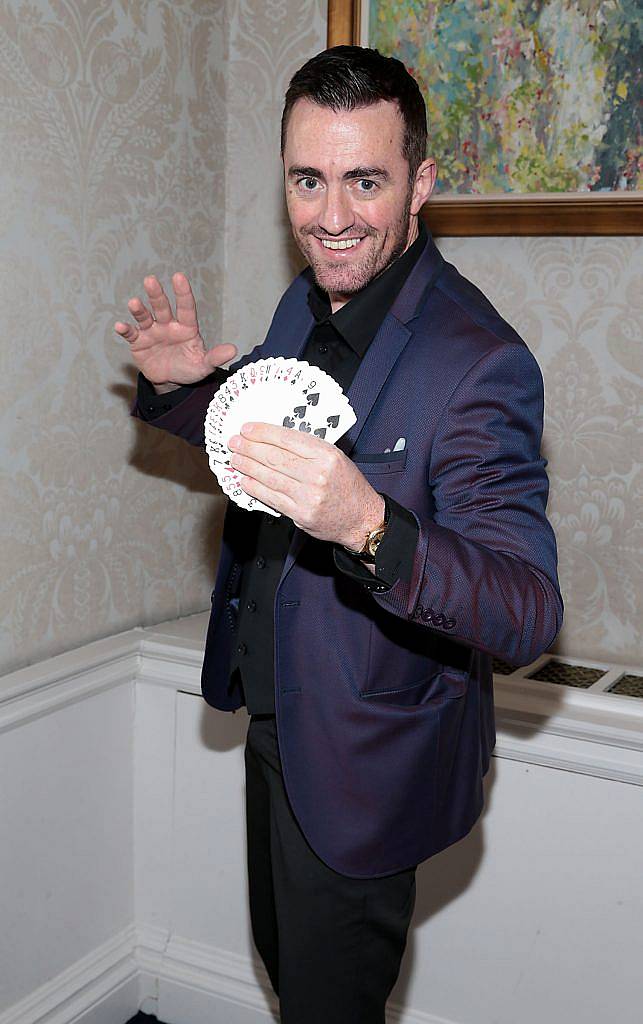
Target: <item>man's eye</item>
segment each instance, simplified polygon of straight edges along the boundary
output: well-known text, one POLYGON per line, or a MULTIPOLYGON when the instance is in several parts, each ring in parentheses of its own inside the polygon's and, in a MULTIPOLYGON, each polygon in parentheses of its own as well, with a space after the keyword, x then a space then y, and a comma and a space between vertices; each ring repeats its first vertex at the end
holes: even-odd
POLYGON ((359 191, 370 192, 374 191, 376 187, 376 183, 369 179, 359 179, 358 183, 361 187, 359 191))
POLYGON ((306 190, 313 191, 318 181, 314 178, 308 177, 300 180, 299 184, 306 190))

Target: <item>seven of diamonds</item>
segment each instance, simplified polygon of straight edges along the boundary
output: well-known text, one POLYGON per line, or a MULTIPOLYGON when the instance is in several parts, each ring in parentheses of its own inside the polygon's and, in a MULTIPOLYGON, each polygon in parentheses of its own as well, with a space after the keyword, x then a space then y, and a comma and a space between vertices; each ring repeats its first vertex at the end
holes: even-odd
POLYGON ((214 462, 210 459, 210 467, 215 474, 222 490, 236 503, 247 510, 265 511, 277 517, 281 516, 280 512, 263 503, 256 497, 251 495, 244 491, 239 482, 241 473, 233 467, 228 467, 218 462, 214 462))

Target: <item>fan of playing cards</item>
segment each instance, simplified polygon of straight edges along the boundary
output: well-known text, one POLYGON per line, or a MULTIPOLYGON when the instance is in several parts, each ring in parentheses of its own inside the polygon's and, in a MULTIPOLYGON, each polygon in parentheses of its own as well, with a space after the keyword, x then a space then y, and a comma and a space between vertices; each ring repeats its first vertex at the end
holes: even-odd
POLYGON ((240 472, 230 465, 231 451, 226 443, 247 421, 266 422, 310 433, 333 444, 356 422, 356 416, 338 383, 327 373, 314 365, 293 358, 271 357, 247 364, 232 374, 218 390, 208 408, 205 420, 206 449, 210 466, 224 492, 244 509, 268 512, 277 517, 282 514, 244 491, 239 482, 240 472))

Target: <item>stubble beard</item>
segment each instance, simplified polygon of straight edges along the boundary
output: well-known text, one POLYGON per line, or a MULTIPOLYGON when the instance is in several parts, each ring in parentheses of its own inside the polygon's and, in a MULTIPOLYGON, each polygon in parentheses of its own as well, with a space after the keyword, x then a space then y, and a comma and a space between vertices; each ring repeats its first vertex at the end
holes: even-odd
MULTIPOLYGON (((381 273, 404 252, 407 243, 412 192, 409 188, 401 216, 391 229, 394 239, 393 247, 386 255, 383 250, 376 247, 360 261, 347 266, 329 265, 314 253, 315 242, 308 239, 318 231, 316 226, 304 227, 294 236, 298 246, 311 267, 317 286, 329 293, 344 296, 351 296, 362 290, 370 281, 381 273)), ((379 233, 373 229, 359 228, 360 234, 364 232, 365 237, 378 237, 379 233)))

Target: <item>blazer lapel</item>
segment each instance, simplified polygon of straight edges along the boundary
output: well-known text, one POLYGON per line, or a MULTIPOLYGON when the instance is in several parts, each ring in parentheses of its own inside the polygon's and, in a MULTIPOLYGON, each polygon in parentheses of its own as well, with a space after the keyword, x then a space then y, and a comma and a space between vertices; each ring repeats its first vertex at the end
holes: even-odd
MULTIPOLYGON (((427 244, 361 361, 351 384, 346 394, 357 417, 356 422, 336 443, 349 457, 372 408, 395 364, 412 336, 412 330, 406 325, 424 305, 424 299, 444 266, 444 261, 429 233, 427 244)), ((308 534, 296 526, 287 554, 278 586, 278 590, 298 555, 308 534)), ((305 334, 295 357, 301 358, 313 319, 310 313, 305 334)))
POLYGON ((357 418, 355 423, 336 443, 349 456, 372 408, 395 364, 412 336, 413 330, 407 325, 423 307, 425 298, 443 267, 444 261, 429 233, 427 244, 361 361, 354 378, 346 393, 357 418))
POLYGON ((374 404, 394 365, 413 333, 389 312, 362 359, 346 394, 357 418, 355 424, 335 443, 346 455, 350 454, 374 404))

